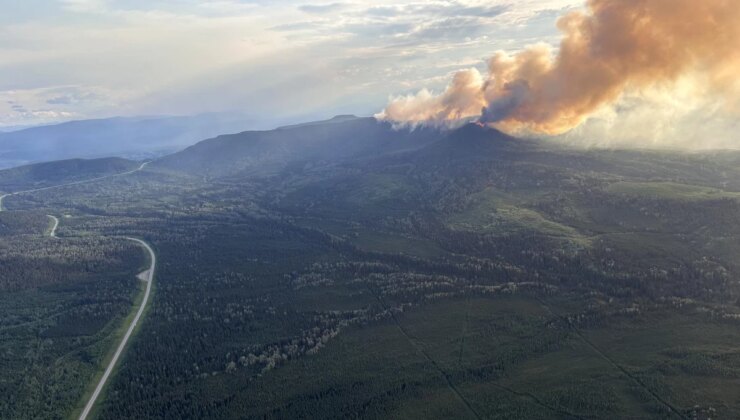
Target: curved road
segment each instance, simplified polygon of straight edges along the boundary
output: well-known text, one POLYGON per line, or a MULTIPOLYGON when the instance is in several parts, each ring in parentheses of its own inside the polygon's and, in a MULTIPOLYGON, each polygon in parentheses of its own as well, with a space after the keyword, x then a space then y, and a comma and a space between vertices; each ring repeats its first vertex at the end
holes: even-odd
MULTIPOLYGON (((148 251, 151 262, 149 269, 139 274, 138 278, 147 283, 144 297, 136 314, 133 320, 129 326, 116 351, 79 418, 81 420, 85 420, 90 413, 107 381, 127 344, 145 309, 149 299, 154 275, 156 267, 156 255, 149 244, 140 239, 128 237, 126 239, 137 243, 142 246, 148 251)), ((75 182, 40 188, 9 193, 0 195, 0 213, 4 210, 2 203, 3 199, 9 196, 24 194, 48 190, 70 186, 90 183, 106 179, 132 174, 142 170, 151 162, 144 162, 137 168, 133 170, 75 182)), ((46 215, 54 222, 49 236, 56 239, 56 233, 59 223, 59 219, 51 215, 46 215)))
POLYGON ((52 220, 53 224, 49 235, 52 238, 56 238, 56 232, 59 225, 59 219, 56 217, 52 215, 46 215, 52 220))
POLYGON ((138 311, 120 343, 113 357, 107 367, 103 375, 79 418, 81 420, 85 420, 89 414, 106 383, 135 328, 140 319, 149 299, 154 274, 156 266, 156 255, 150 245, 140 239, 128 237, 127 239, 138 243, 144 247, 149 253, 151 260, 151 264, 149 269, 139 275, 139 278, 147 282, 145 294, 138 311))

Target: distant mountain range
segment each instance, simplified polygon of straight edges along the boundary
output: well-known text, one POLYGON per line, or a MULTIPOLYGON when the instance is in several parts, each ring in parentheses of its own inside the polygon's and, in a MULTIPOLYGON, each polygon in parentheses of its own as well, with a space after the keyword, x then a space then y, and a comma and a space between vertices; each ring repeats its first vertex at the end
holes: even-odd
POLYGON ((204 115, 180 117, 151 117, 117 118, 75 121, 59 124, 35 127, 9 132, 0 133, 0 169, 32 163, 77 158, 96 158, 113 156, 136 159, 150 158, 174 152, 201 140, 225 133, 239 132, 252 127, 253 122, 242 116, 227 114, 208 114, 204 115))

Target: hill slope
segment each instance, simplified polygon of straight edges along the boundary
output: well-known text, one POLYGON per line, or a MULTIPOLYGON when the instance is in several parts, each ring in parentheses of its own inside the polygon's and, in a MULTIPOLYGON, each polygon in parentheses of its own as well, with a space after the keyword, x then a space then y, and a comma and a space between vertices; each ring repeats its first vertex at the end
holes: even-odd
MULTIPOLYGON (((153 170, 73 188, 50 190, 14 201, 14 212, 0 217, 1 233, 20 237, 0 240, 0 268, 19 267, 5 276, 20 292, 6 295, 2 323, 20 324, 0 341, 12 363, 0 364, 3 377, 14 378, 0 394, 0 418, 51 417, 29 410, 40 405, 24 389, 70 390, 76 376, 26 370, 30 364, 60 368, 52 346, 61 341, 60 332, 71 331, 69 347, 55 354, 87 354, 88 340, 77 340, 76 331, 89 335, 112 298, 128 307, 122 293, 88 286, 75 288, 74 267, 100 267, 110 273, 122 270, 92 261, 89 265, 71 264, 69 258, 102 255, 107 265, 129 254, 122 248, 103 254, 100 241, 68 254, 52 259, 54 248, 65 252, 76 237, 80 246, 99 236, 141 236, 155 245, 162 262, 157 273, 158 295, 154 311, 129 349, 100 409, 102 418, 153 418, 163 412, 179 418, 459 418, 514 418, 740 418, 736 390, 740 371, 738 298, 740 294, 740 156, 566 149, 543 141, 514 139, 492 129, 471 125, 452 131, 401 131, 370 119, 343 117, 334 120, 215 138, 150 164, 153 170), (71 272, 59 299, 26 291, 71 272), (41 237, 47 214, 70 215, 62 220, 64 241, 41 237), (85 305, 74 317, 67 314, 69 294, 85 305), (65 309, 48 336, 43 333, 57 306, 65 309), (44 323, 28 324, 29 314, 44 323)), ((48 392, 48 411, 68 415, 59 393, 48 392)))
POLYGON ((432 143, 442 138, 442 133, 435 130, 420 129, 415 131, 401 130, 394 130, 390 124, 379 122, 372 118, 359 118, 347 116, 342 116, 325 122, 314 123, 285 127, 269 131, 250 131, 232 135, 221 136, 201 142, 180 152, 159 160, 152 166, 215 177, 233 175, 243 171, 279 169, 296 162, 335 162, 339 160, 350 158, 379 156, 402 151, 415 150, 432 143))
POLYGON ((140 162, 119 158, 103 158, 99 159, 74 159, 34 164, 8 169, 0 170, 0 191, 11 192, 67 183, 130 171, 140 166, 140 162))

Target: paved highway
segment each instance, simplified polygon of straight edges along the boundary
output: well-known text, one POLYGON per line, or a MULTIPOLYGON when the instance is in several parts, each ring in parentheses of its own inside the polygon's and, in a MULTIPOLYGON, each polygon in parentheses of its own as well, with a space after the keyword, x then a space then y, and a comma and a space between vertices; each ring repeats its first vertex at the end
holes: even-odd
MULTIPOLYGON (((113 356, 79 418, 85 420, 89 415, 98 398, 117 363, 137 325, 140 320, 149 300, 150 296, 153 279, 156 267, 156 255, 149 244, 140 239, 134 238, 126 238, 127 240, 135 242, 144 247, 149 254, 151 262, 149 269, 139 274, 138 278, 147 283, 145 293, 139 308, 134 318, 117 348, 113 356)), ((7 197, 11 196, 42 191, 70 186, 90 183, 106 179, 132 174, 143 170, 149 162, 145 162, 135 169, 130 171, 79 181, 47 187, 21 191, 0 195, 0 211, 3 211, 2 200, 7 197)), ((49 237, 56 238, 56 233, 59 223, 59 219, 51 215, 47 215, 53 222, 49 237)))
POLYGON ((107 367, 103 375, 79 418, 81 420, 85 420, 88 416, 105 385, 111 373, 115 367, 127 343, 139 321, 145 309, 149 299, 156 265, 156 255, 150 245, 140 239, 134 238, 125 238, 143 246, 148 251, 151 261, 150 269, 140 274, 138 277, 147 283, 144 297, 140 306, 133 320, 121 341, 113 357, 107 367))

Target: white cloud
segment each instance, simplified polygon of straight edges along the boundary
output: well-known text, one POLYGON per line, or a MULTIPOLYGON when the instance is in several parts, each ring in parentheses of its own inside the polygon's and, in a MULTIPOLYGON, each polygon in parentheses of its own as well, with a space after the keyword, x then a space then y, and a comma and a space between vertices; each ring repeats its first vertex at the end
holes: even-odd
POLYGON ((102 87, 80 86, 59 86, 54 88, 22 89, 0 91, 0 126, 6 126, 44 124, 86 117, 119 105, 127 100, 127 92, 114 92, 102 87))
POLYGON ((106 4, 106 0, 59 0, 64 9, 74 12, 88 13, 93 12, 97 12, 105 10, 106 4))
MULTIPOLYGON (((259 109, 282 115, 330 113, 345 106, 352 112, 370 114, 381 108, 388 96, 426 87, 440 89, 444 83, 439 74, 449 72, 459 63, 461 67, 483 66, 483 58, 499 48, 514 49, 530 42, 532 37, 554 36, 555 14, 547 15, 546 11, 580 4, 582 0, 382 1, 199 0, 57 0, 57 7, 39 8, 35 15, 27 8, 10 8, 5 19, 0 19, 0 91, 24 92, 18 100, 26 101, 28 109, 78 118, 147 113, 156 114, 259 109), (50 98, 43 92, 72 86, 83 91, 104 92, 105 100, 91 100, 83 94, 50 98)), ((0 124, 17 120, 20 116, 0 108, 0 124)), ((29 113, 22 118, 32 121, 35 114, 29 113)))

